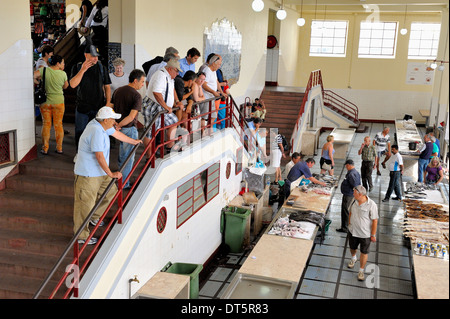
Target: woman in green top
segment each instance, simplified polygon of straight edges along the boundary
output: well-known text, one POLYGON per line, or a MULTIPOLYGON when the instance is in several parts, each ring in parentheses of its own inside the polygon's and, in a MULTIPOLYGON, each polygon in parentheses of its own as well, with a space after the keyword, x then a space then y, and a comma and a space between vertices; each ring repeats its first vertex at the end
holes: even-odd
POLYGON ((62 122, 64 114, 65 108, 63 90, 67 88, 69 84, 68 83, 67 74, 63 71, 65 66, 63 57, 54 54, 48 61, 50 66, 42 68, 34 72, 35 79, 39 80, 43 77, 43 73, 45 69, 45 87, 47 99, 40 107, 42 118, 42 132, 41 132, 43 144, 41 151, 42 154, 46 155, 48 154, 50 134, 52 119, 53 119, 56 141, 56 153, 63 154, 62 145, 64 134, 63 126, 62 122))

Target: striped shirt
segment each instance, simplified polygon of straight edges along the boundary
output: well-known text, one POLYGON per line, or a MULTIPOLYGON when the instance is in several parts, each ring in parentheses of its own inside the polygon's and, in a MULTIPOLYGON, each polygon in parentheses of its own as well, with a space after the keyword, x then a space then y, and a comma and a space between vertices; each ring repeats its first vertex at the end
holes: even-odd
POLYGON ((281 134, 278 134, 273 140, 271 147, 271 150, 275 150, 280 149, 279 144, 283 144, 281 134))
POLYGON ((377 153, 376 152, 375 146, 371 145, 369 146, 365 145, 362 150, 361 153, 361 157, 363 161, 374 161, 376 157, 377 153))
POLYGON ((377 150, 378 152, 382 152, 386 150, 387 148, 387 144, 390 143, 390 137, 388 133, 385 137, 382 132, 378 132, 375 136, 374 141, 375 139, 375 143, 377 146, 377 150))

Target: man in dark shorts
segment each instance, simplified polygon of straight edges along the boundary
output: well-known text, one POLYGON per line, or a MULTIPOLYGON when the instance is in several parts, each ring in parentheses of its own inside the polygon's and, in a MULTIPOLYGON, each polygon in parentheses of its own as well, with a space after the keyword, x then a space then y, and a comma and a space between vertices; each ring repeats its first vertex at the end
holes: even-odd
POLYGON ((366 189, 363 186, 359 185, 353 189, 355 201, 350 208, 349 221, 349 230, 348 234, 350 250, 352 257, 347 267, 353 269, 357 260, 356 253, 359 245, 360 247, 360 268, 358 274, 358 280, 363 281, 364 279, 364 270, 368 257, 369 249, 371 242, 376 242, 376 235, 378 220, 378 208, 374 201, 368 197, 366 189))

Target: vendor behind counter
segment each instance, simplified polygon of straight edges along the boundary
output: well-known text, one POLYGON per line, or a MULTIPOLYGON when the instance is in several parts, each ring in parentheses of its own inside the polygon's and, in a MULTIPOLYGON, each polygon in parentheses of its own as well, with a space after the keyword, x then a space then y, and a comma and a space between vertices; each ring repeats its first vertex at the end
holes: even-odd
POLYGON ((326 183, 320 181, 313 177, 310 170, 315 164, 315 160, 313 158, 309 158, 305 161, 301 160, 294 165, 291 169, 285 181, 285 193, 286 199, 290 195, 291 189, 291 185, 302 177, 316 184, 323 186, 327 186, 326 183))

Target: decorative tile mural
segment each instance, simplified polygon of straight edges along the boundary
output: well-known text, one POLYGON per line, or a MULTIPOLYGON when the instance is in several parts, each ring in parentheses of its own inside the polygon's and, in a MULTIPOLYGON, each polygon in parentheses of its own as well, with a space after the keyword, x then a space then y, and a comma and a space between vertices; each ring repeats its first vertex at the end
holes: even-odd
POLYGON ((224 18, 222 20, 214 22, 210 28, 206 28, 204 32, 204 60, 206 61, 207 56, 213 52, 222 56, 222 64, 221 69, 225 79, 227 79, 230 85, 237 83, 240 75, 240 69, 242 45, 242 36, 233 23, 224 18))

